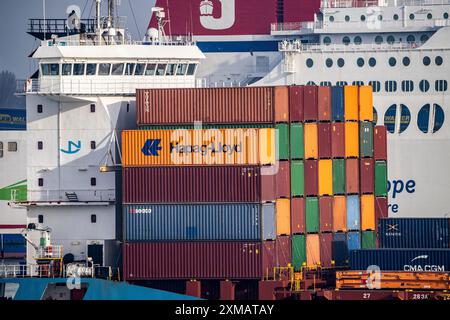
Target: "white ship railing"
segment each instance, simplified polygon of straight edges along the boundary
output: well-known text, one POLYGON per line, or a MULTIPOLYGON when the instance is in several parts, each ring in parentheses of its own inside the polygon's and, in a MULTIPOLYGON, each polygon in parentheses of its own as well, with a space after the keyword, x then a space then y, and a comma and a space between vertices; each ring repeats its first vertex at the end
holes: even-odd
POLYGON ((35 277, 40 277, 38 278, 44 277, 46 278, 55 276, 54 271, 52 266, 48 265, 28 264, 30 265, 0 265, 0 278, 12 278, 35 277))
POLYGON ((450 0, 321 0, 321 8, 343 8, 366 7, 372 7, 403 6, 415 6, 438 5, 446 5, 450 4, 450 0))
POLYGON ((27 198, 28 202, 38 201, 51 202, 62 202, 60 201, 68 202, 70 201, 66 194, 75 194, 78 201, 72 201, 73 203, 90 201, 91 202, 106 202, 115 201, 115 189, 93 190, 82 190, 72 189, 70 190, 28 190, 27 198))
POLYGON ((359 44, 361 45, 351 44, 347 45, 341 44, 332 44, 328 45, 322 44, 306 44, 295 41, 283 41, 279 43, 279 51, 286 52, 322 52, 326 51, 335 52, 370 51, 388 51, 416 49, 420 47, 423 43, 402 43, 398 42, 391 44, 374 44, 376 43, 368 44, 359 44))
POLYGON ((180 36, 175 38, 168 38, 164 40, 158 41, 138 41, 124 38, 115 40, 115 42, 110 44, 106 43, 104 40, 100 41, 95 40, 81 37, 78 39, 73 39, 67 38, 61 39, 57 38, 55 39, 42 41, 42 46, 98 46, 121 45, 139 45, 172 46, 192 46, 196 43, 185 36, 180 36))

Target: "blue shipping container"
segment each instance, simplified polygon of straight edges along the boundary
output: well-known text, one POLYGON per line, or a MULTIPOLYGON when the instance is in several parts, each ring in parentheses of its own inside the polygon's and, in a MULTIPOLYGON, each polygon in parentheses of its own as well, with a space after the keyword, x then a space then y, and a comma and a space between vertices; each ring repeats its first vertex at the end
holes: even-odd
POLYGON ((344 91, 343 87, 332 86, 332 120, 335 121, 344 121, 344 91))
POLYGON ((348 263, 348 256, 347 237, 346 233, 340 232, 333 234, 332 249, 332 258, 335 263, 335 266, 346 266, 348 263))
POLYGON ((261 240, 261 234, 271 234, 275 228, 275 218, 271 219, 269 214, 276 211, 267 207, 275 205, 273 203, 265 204, 243 204, 159 204, 137 205, 124 205, 125 240, 132 241, 210 240, 261 240), (261 221, 263 211, 267 214, 262 226, 261 221), (266 227, 270 231, 265 231, 266 227))
POLYGON ((14 109, 0 108, 0 130, 26 130, 26 109, 14 109))
POLYGON ((272 240, 276 239, 276 222, 275 209, 275 205, 271 203, 267 203, 262 205, 262 234, 263 240, 272 240))
POLYGON ((347 242, 348 250, 356 250, 361 249, 361 241, 360 232, 348 232, 347 237, 347 242))
POLYGON ((25 253, 26 251, 26 246, 24 245, 5 245, 0 249, 5 253, 25 253))
POLYGON ((352 196, 347 196, 346 202, 347 224, 347 229, 350 230, 359 230, 361 229, 360 224, 360 199, 358 195, 350 195, 352 196))
POLYGON ((20 234, 0 234, 0 245, 3 244, 20 244, 25 245, 25 241, 24 237, 20 234))
POLYGON ((399 271, 422 272, 446 272, 450 271, 450 249, 367 249, 365 250, 358 250, 350 251, 349 258, 349 265, 351 270, 366 270, 370 266, 377 266, 383 271, 399 271))
POLYGON ((380 247, 385 248, 450 248, 450 219, 446 218, 383 218, 379 220, 379 225, 380 247))

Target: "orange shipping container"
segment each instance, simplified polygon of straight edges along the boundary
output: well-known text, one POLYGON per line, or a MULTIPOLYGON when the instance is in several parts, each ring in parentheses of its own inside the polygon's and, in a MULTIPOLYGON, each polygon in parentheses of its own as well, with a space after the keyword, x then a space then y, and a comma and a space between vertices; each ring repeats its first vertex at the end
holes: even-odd
POLYGON ((358 96, 358 86, 345 86, 344 89, 344 104, 345 120, 348 121, 354 120, 357 121, 359 116, 358 111, 358 103, 359 105, 358 96))
POLYGON ((305 159, 317 159, 318 157, 318 133, 317 124, 315 123, 305 123, 304 126, 304 145, 305 151, 304 153, 305 159))
POLYGON ((376 225, 375 210, 375 199, 373 194, 368 194, 366 195, 361 195, 361 226, 362 230, 375 230, 376 225))
POLYGON ((359 153, 359 126, 358 122, 346 122, 345 125, 345 157, 347 158, 358 157, 359 153))
POLYGON ((372 86, 360 86, 359 89, 359 117, 360 121, 373 121, 373 91, 372 86))
POLYGON ((202 165, 267 164, 272 164, 275 160, 275 131, 271 128, 256 129, 252 128, 242 129, 203 129, 187 130, 183 129, 175 130, 127 130, 122 132, 122 166, 159 166, 202 165))
POLYGON ((278 86, 276 87, 275 88, 275 121, 278 122, 289 122, 289 90, 287 86, 278 86))
POLYGON ((319 194, 320 196, 327 195, 333 195, 332 184, 333 179, 332 174, 332 161, 331 159, 327 159, 325 160, 318 160, 319 164, 318 168, 319 174, 319 194))
POLYGON ((347 229, 346 212, 346 197, 344 196, 335 196, 333 199, 333 231, 335 232, 342 231, 346 231, 347 229))
POLYGON ((306 239, 306 253, 307 267, 315 267, 319 265, 320 265, 320 242, 319 235, 317 234, 307 234, 306 239))
POLYGON ((276 229, 277 235, 290 235, 291 231, 290 226, 290 200, 288 199, 277 199, 276 202, 276 229))

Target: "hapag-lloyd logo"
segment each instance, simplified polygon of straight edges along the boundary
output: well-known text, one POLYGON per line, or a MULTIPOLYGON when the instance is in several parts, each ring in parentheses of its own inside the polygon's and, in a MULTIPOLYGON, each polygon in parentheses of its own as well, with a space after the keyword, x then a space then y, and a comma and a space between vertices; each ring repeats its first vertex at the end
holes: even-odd
POLYGON ((216 143, 212 142, 208 144, 196 145, 191 145, 181 144, 177 143, 175 144, 170 143, 170 153, 176 152, 181 154, 198 153, 203 156, 207 156, 208 154, 221 153, 227 154, 231 155, 236 152, 238 153, 242 152, 242 143, 236 144, 224 144, 220 142, 216 143))
POLYGON ((201 1, 199 6, 200 12, 200 22, 203 27, 207 29, 214 30, 223 30, 232 27, 235 22, 235 0, 218 0, 221 5, 221 16, 216 19, 213 15, 215 9, 212 1, 206 0, 201 1))

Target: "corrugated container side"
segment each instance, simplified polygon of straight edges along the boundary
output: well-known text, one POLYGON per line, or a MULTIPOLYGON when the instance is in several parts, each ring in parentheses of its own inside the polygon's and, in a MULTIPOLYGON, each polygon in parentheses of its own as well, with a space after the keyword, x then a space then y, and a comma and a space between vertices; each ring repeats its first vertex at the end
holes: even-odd
POLYGON ((344 196, 334 196, 333 199, 333 231, 337 232, 340 231, 346 231, 347 229, 347 220, 346 197, 344 196))
POLYGON ((315 195, 319 194, 318 193, 318 161, 316 160, 305 160, 304 163, 305 169, 304 167, 305 175, 305 184, 304 182, 305 194, 306 196, 315 195))
MULTIPOLYGON (((280 168, 275 165, 269 166, 260 167, 259 176, 260 174, 260 197, 262 202, 269 201, 274 201, 277 197, 277 183, 278 181, 277 168, 280 168)), ((223 180, 227 180, 228 178, 227 176, 223 176, 219 178, 220 180, 212 181, 218 183, 223 180)), ((243 172, 243 176, 251 174, 251 172, 243 172)))
POLYGON ((331 98, 331 87, 325 86, 321 86, 319 87, 318 88, 318 120, 321 121, 331 121, 332 117, 331 98))
POLYGON ((331 268, 333 264, 332 263, 333 260, 332 255, 332 250, 333 234, 331 233, 322 233, 319 235, 320 243, 320 259, 322 267, 327 268, 331 268))
POLYGON ((125 243, 123 249, 123 272, 125 281, 159 279, 261 279, 264 273, 262 261, 262 252, 261 242, 146 242, 144 243, 125 243))
POLYGON ((345 120, 348 121, 355 121, 359 120, 358 95, 358 86, 344 86, 344 100, 345 116, 345 120))
POLYGON ((333 195, 333 183, 332 164, 332 160, 330 159, 320 159, 322 160, 318 160, 318 166, 319 194, 320 196, 327 195, 333 195))
POLYGON ((291 250, 291 240, 289 236, 278 236, 276 240, 275 246, 276 248, 276 265, 282 267, 286 267, 290 264, 291 264, 292 259, 291 250))
POLYGON ((348 158, 357 158, 359 155, 359 127, 358 122, 345 122, 345 157, 348 158))
POLYGON ((320 123, 318 123, 318 157, 321 158, 331 158, 332 154, 331 149, 331 123, 326 122, 320 123))
POLYGON ((375 126, 374 129, 374 156, 375 160, 387 160, 387 131, 385 126, 375 126))
POLYGON ((275 205, 272 203, 266 203, 262 204, 262 239, 265 240, 272 240, 276 238, 276 226, 275 209, 275 205))
POLYGON ((293 160, 291 163, 291 180, 290 178, 291 186, 291 195, 294 196, 303 196, 305 192, 305 187, 304 183, 305 179, 305 175, 304 162, 300 160, 293 160))
POLYGON ((388 201, 387 197, 375 197, 375 211, 376 221, 381 218, 387 218, 388 216, 388 201))
POLYGON ((360 191, 360 186, 359 182, 360 178, 359 175, 359 171, 360 167, 358 159, 346 159, 345 162, 346 166, 345 171, 346 177, 345 181, 346 191, 347 194, 358 194, 360 191))
POLYGON ((364 195, 361 195, 361 230, 374 230, 376 229, 375 206, 375 198, 373 194, 368 194, 364 195))
POLYGON ((293 122, 302 122, 304 119, 303 96, 303 86, 289 86, 289 111, 290 121, 293 122))
POLYGON ((291 232, 290 227, 290 199, 277 199, 276 202, 276 225, 277 235, 290 235, 291 232))
POLYGON ((323 197, 319 197, 319 210, 320 228, 320 232, 329 232, 333 231, 333 197, 327 196, 323 197))
POLYGON ((346 185, 345 178, 345 160, 343 159, 333 159, 332 162, 332 182, 333 194, 338 195, 346 194, 345 193, 345 183, 346 185))
POLYGON ((274 180, 265 180, 262 185, 261 178, 261 169, 256 166, 203 166, 181 167, 167 167, 123 168, 123 203, 161 203, 170 202, 174 203, 191 202, 261 202, 264 193, 260 189, 275 190, 274 180))
POLYGON ((302 196, 302 198, 292 198, 291 201, 291 233, 294 234, 301 234, 306 232, 306 227, 305 204, 305 200, 302 196))
POLYGON ((287 86, 276 86, 274 87, 275 101, 275 120, 277 123, 282 122, 289 122, 289 91, 287 86))
POLYGON ((376 248, 377 238, 376 240, 376 235, 375 231, 363 231, 361 235, 361 248, 364 249, 371 249, 376 248))
POLYGON ((273 271, 276 266, 276 256, 275 241, 263 241, 262 244, 262 256, 263 254, 262 263, 262 269, 264 278, 273 278, 273 271))
POLYGON ((386 161, 375 161, 375 195, 378 196, 387 196, 387 182, 388 184, 387 175, 387 165, 386 161))
POLYGON ((373 158, 368 158, 364 159, 361 159, 360 164, 360 192, 363 194, 373 194, 374 192, 374 175, 375 171, 374 166, 374 162, 373 158))
POLYGON ((331 129, 332 157, 335 158, 344 158, 345 156, 345 124, 343 123, 334 123, 331 125, 331 129))
POLYGON ((307 233, 306 238, 307 267, 316 267, 320 265, 320 242, 319 235, 317 234, 308 234, 307 233))
POLYGON ((292 262, 294 269, 294 271, 301 271, 302 266, 306 265, 306 236, 304 235, 293 235, 292 238, 292 262))
POLYGON ((351 250, 357 250, 361 249, 361 243, 360 232, 357 231, 347 232, 347 243, 348 249, 351 253, 351 250))
POLYGON ((339 87, 336 86, 332 87, 332 117, 333 121, 344 121, 344 91, 343 87, 339 87))
POLYGON ((360 122, 360 157, 373 157, 373 126, 372 122, 360 122))
POLYGON ((317 123, 305 123, 304 126, 304 148, 305 146, 304 155, 305 159, 317 159, 318 157, 318 134, 317 123))
POLYGON ((289 124, 283 123, 281 123, 276 125, 277 132, 278 136, 278 160, 289 160, 289 150, 290 146, 289 137, 289 133, 290 129, 289 124))
POLYGON ((366 86, 360 86, 359 89, 359 119, 362 121, 373 121, 373 90, 372 86, 368 85, 366 86))
POLYGON ((319 232, 319 207, 318 198, 316 197, 307 197, 305 201, 306 221, 306 229, 307 233, 315 233, 319 232))
POLYGON ((333 234, 333 238, 332 249, 333 259, 335 262, 335 266, 339 267, 342 266, 347 266, 348 264, 348 253, 347 238, 347 234, 342 232, 338 232, 333 234))
POLYGON ((316 86, 304 86, 304 90, 303 94, 304 100, 303 99, 304 115, 304 120, 307 121, 317 121, 318 119, 318 87, 316 86))
POLYGON ((303 123, 292 123, 290 127, 290 149, 291 159, 304 159, 304 132, 303 123))
POLYGON ((279 161, 278 164, 278 170, 276 174, 276 190, 277 198, 289 198, 291 193, 290 188, 290 162, 288 161, 279 161))
POLYGON ((360 200, 358 195, 349 195, 351 196, 347 196, 346 202, 347 216, 347 229, 350 230, 360 230, 361 228, 360 211, 360 200))

